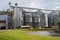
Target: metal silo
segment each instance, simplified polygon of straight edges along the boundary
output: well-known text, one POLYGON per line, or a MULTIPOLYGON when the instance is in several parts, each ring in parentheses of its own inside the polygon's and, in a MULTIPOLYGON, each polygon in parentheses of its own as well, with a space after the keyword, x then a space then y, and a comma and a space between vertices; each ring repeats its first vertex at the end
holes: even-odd
POLYGON ((46 23, 45 25, 45 16, 44 12, 43 12, 40 10, 37 11, 37 12, 40 16, 40 27, 45 27, 46 23))
POLYGON ((17 8, 16 12, 17 10, 16 19, 16 28, 20 28, 22 26, 23 20, 22 13, 22 9, 21 8, 17 8))
POLYGON ((32 24, 33 28, 39 28, 40 26, 40 15, 36 13, 34 13, 32 17, 32 24))
POLYGON ((59 21, 59 11, 53 11, 49 14, 51 21, 50 25, 51 23, 51 27, 52 25, 56 25, 59 21))
POLYGON ((14 11, 13 18, 13 25, 15 29, 18 28, 20 28, 22 25, 23 20, 22 15, 22 8, 19 8, 16 4, 13 10, 14 10, 13 13, 14 11))
POLYGON ((24 25, 26 25, 31 26, 32 24, 32 17, 31 13, 28 13, 26 12, 23 18, 24 20, 24 25))

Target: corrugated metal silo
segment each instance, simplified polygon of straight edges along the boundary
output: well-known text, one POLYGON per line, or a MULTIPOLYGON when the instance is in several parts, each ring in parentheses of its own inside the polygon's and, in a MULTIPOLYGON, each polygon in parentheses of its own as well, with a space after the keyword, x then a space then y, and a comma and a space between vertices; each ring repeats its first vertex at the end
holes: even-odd
POLYGON ((40 15, 38 13, 34 13, 32 17, 32 24, 33 28, 39 28, 40 26, 40 15))
POLYGON ((23 18, 24 20, 24 25, 26 25, 31 26, 32 24, 32 17, 31 13, 28 13, 26 12, 23 18))
POLYGON ((59 21, 60 17, 59 19, 59 11, 53 11, 49 14, 51 21, 51 25, 54 25, 52 24, 56 25, 59 21))
POLYGON ((37 12, 40 16, 40 27, 45 27, 46 26, 45 21, 45 13, 39 10, 37 12))

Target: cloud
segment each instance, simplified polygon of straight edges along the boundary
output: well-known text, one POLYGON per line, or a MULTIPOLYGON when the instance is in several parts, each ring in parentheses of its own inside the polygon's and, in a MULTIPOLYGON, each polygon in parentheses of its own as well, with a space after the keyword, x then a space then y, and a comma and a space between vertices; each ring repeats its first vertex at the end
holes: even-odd
POLYGON ((4 8, 9 2, 11 2, 13 6, 15 3, 18 3, 18 6, 23 7, 31 7, 38 8, 51 9, 56 7, 60 5, 60 0, 7 0, 3 1, 5 0, 0 0, 0 10, 4 8))
POLYGON ((57 6, 52 9, 54 10, 60 10, 60 6, 57 6))

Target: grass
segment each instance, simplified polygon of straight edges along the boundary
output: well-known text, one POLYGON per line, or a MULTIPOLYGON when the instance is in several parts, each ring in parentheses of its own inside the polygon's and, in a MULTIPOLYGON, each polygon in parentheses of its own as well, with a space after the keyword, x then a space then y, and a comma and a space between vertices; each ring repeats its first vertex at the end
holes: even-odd
POLYGON ((26 30, 12 30, 10 31, 0 31, 0 40, 60 40, 60 38, 53 37, 49 36, 41 36, 37 35, 27 34, 24 32, 30 32, 26 30))

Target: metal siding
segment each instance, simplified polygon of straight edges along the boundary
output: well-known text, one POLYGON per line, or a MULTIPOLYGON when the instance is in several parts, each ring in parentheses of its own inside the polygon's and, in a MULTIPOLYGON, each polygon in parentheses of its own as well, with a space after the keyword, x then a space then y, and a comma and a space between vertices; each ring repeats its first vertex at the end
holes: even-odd
POLYGON ((35 28, 41 27, 40 26, 40 15, 38 14, 33 14, 33 25, 31 25, 35 28))
POLYGON ((6 20, 8 16, 6 15, 0 15, 0 20, 2 20, 6 21, 6 20))
POLYGON ((59 12, 58 11, 54 11, 49 14, 49 15, 51 19, 51 25, 54 21, 55 26, 59 21, 60 20, 59 16, 59 12))
POLYGON ((22 15, 22 10, 20 8, 17 8, 16 12, 17 10, 16 19, 16 25, 18 26, 22 26, 22 20, 23 22, 22 15))

